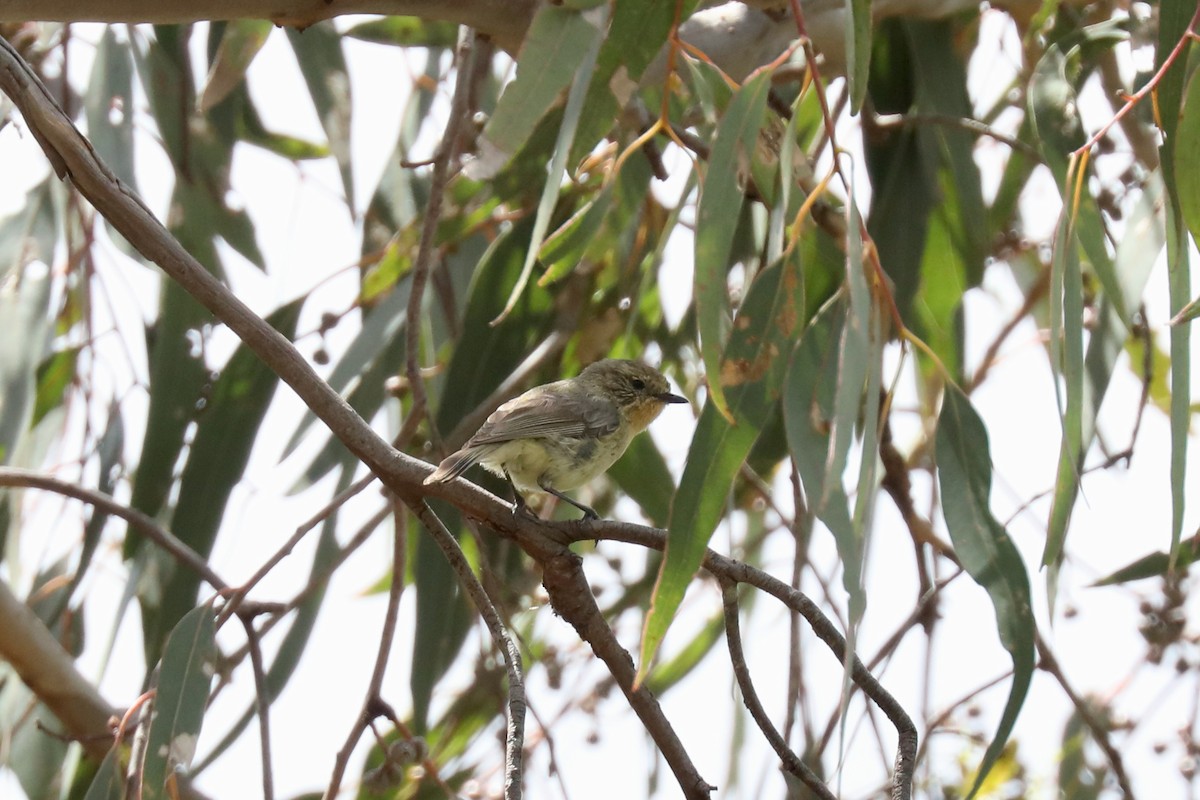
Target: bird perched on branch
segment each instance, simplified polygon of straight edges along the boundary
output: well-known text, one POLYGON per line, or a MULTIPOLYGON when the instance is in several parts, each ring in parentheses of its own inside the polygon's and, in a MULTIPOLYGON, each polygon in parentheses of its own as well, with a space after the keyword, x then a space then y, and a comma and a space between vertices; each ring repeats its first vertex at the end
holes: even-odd
POLYGON ((524 493, 543 490, 577 507, 590 519, 598 519, 597 512, 562 493, 579 487, 607 470, 625 451, 635 435, 645 430, 667 404, 688 402, 685 398, 670 392, 666 378, 657 370, 638 361, 607 359, 589 365, 577 377, 535 387, 500 406, 462 448, 444 459, 435 471, 424 479, 426 485, 452 480, 477 463, 509 481, 514 489, 515 511, 526 511, 524 493))

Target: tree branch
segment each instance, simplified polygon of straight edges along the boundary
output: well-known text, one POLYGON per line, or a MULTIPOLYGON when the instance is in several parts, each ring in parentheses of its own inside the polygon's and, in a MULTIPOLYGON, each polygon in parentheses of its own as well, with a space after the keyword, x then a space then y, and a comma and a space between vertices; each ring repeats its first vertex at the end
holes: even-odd
POLYGON ((99 762, 113 745, 113 726, 120 713, 101 697, 96 688, 79 673, 72 658, 31 609, 14 595, 7 584, 0 581, 0 660, 7 661, 39 700, 51 710, 73 740, 79 741, 88 755, 99 762))

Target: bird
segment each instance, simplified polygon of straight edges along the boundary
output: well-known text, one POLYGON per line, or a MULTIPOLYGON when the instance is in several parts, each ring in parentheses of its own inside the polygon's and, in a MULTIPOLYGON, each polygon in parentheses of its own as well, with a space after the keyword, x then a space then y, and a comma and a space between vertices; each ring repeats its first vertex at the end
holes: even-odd
POLYGON ((582 510, 585 519, 600 519, 596 511, 563 493, 583 485, 607 470, 625 451, 635 435, 645 430, 668 404, 687 404, 688 399, 670 392, 667 380, 658 370, 637 360, 606 359, 589 364, 578 376, 535 387, 501 405, 460 449, 447 457, 422 481, 426 485, 444 483, 460 476, 475 463, 508 481, 514 492, 514 513, 529 513, 523 495, 542 490, 582 510))

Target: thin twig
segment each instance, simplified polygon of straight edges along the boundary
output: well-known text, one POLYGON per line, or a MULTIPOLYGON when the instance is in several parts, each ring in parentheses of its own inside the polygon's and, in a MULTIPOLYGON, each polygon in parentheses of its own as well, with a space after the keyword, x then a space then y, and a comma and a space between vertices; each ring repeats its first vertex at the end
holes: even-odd
MULTIPOLYGON (((813 631, 843 664, 848 660, 845 638, 812 600, 771 575, 744 563, 707 550, 701 566, 720 580, 749 584, 769 594, 806 619, 813 631)), ((851 678, 891 721, 899 734, 892 786, 892 800, 912 800, 912 780, 918 741, 916 727, 901 705, 883 688, 857 656, 849 655, 851 678)), ((572 521, 557 523, 553 526, 571 541, 614 540, 665 550, 667 537, 665 531, 627 523, 611 521, 595 522, 572 521)))
POLYGON ((133 528, 152 541, 182 565, 193 571, 219 592, 228 591, 228 586, 209 566, 206 560, 184 542, 160 526, 150 517, 142 512, 119 503, 106 494, 29 470, 10 467, 0 467, 0 487, 19 487, 45 490, 85 502, 104 512, 124 519, 133 528))
POLYGON ((1114 746, 1109 736, 1109 728, 1094 712, 1087 702, 1077 694, 1067 679, 1053 653, 1039 632, 1036 636, 1035 642, 1040 656, 1039 668, 1053 676, 1075 708, 1080 718, 1090 730, 1093 738, 1108 759, 1115 777, 1125 800, 1135 800, 1135 795, 1125 769, 1120 751, 1114 746))
POLYGON ((777 754, 786 770, 798 779, 818 797, 827 800, 836 800, 835 796, 825 784, 802 759, 791 750, 786 741, 772 723, 760 701, 753 685, 742 647, 736 583, 726 580, 721 581, 727 644, 734 673, 745 705, 761 731, 777 754))
POLYGON ((236 612, 246 596, 284 557, 288 556, 308 533, 334 513, 350 499, 360 493, 375 480, 375 475, 369 474, 335 496, 320 510, 297 528, 292 537, 256 571, 252 577, 234 591, 217 619, 218 629, 228 617, 236 612))
POLYGON ((978 388, 998 359, 999 352, 1004 343, 1020 324, 1044 298, 1049 288, 1050 270, 1046 269, 1041 271, 1036 280, 1029 290, 1020 308, 1013 315, 992 341, 971 378, 962 388, 968 395, 978 388))
POLYGON ((270 733, 269 716, 270 698, 267 684, 259 635, 254 628, 253 619, 250 614, 240 614, 239 616, 246 634, 255 684, 255 693, 261 745, 262 779, 264 800, 273 800, 274 796, 272 763, 270 747, 270 733))
POLYGON ((444 195, 450 172, 450 165, 456 155, 460 127, 463 121, 471 84, 474 31, 464 26, 460 32, 456 85, 444 133, 433 159, 428 202, 425 209, 420 242, 413 265, 411 291, 408 304, 406 330, 406 371, 413 398, 412 415, 419 418, 425 416, 429 421, 430 437, 436 449, 441 450, 440 435, 428 410, 427 395, 421 373, 419 348, 422 329, 422 306, 443 205, 444 195))
POLYGON ((424 500, 414 496, 405 500, 434 540, 482 617, 494 641, 499 646, 508 677, 508 722, 506 734, 506 746, 504 800, 519 800, 522 796, 523 760, 526 702, 521 654, 513 639, 505 628, 495 607, 481 584, 474 574, 458 542, 424 500))
POLYGON ((375 718, 381 714, 381 691, 395 636, 400 601, 404 586, 406 543, 406 517, 397 501, 393 501, 391 510, 395 521, 395 532, 393 549, 392 578, 385 617, 374 667, 361 711, 336 758, 329 785, 324 796, 325 800, 335 800, 351 755, 361 736, 375 718))
POLYGON ((1015 137, 999 132, 992 127, 978 120, 949 114, 924 113, 900 114, 877 115, 870 121, 874 127, 884 130, 917 127, 923 125, 933 125, 957 128, 979 137, 988 137, 1026 155, 1036 163, 1044 163, 1044 159, 1040 151, 1034 146, 1015 137))

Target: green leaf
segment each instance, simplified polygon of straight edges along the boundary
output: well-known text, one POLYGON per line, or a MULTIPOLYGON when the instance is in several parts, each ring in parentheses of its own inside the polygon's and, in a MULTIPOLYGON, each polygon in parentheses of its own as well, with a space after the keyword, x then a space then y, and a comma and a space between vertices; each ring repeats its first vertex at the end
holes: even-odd
MULTIPOLYGON (((547 176, 537 208, 531 236, 521 274, 504 309, 491 324, 498 324, 512 309, 526 285, 535 263, 556 205, 566 162, 575 133, 589 81, 594 67, 601 37, 596 34, 588 44, 584 59, 578 66, 578 70, 568 96, 547 176)), ((603 11, 600 15, 601 23, 607 17, 603 11)))
POLYGON ((643 634, 639 680, 644 678, 688 585, 699 566, 712 533, 721 518, 733 480, 752 447, 771 408, 781 395, 787 353, 801 329, 804 297, 801 274, 792 261, 762 271, 751 287, 734 323, 733 331, 718 373, 728 392, 728 410, 734 421, 730 422, 709 402, 702 412, 689 451, 684 473, 672 504, 667 548, 643 634))
POLYGON ((38 398, 37 365, 48 345, 52 330, 49 314, 51 275, 49 268, 40 263, 26 268, 9 270, 0 289, 0 319, 4 320, 5 335, 0 336, 0 464, 8 462, 18 442, 29 428, 34 417, 38 398))
POLYGON ((451 49, 457 45, 458 26, 452 23, 424 20, 417 17, 397 16, 387 16, 354 25, 344 33, 346 37, 374 43, 407 47, 422 47, 451 49))
POLYGON ((851 114, 858 114, 867 95, 868 79, 870 65, 872 28, 871 5, 870 0, 850 0, 847 4, 850 20, 845 27, 846 77, 849 87, 851 114))
MULTIPOLYGON (((159 319, 147 330, 150 391, 142 449, 133 479, 131 506, 154 518, 160 514, 176 478, 176 463, 183 448, 185 431, 194 418, 203 388, 209 376, 200 347, 203 335, 202 328, 209 318, 207 311, 174 281, 166 280, 162 288, 159 319)), ((125 536, 125 557, 130 558, 144 539, 131 530, 125 536)), ((210 246, 203 251, 211 255, 210 246)))
MULTIPOLYGON (((570 84, 600 38, 601 32, 588 14, 548 4, 542 6, 533 20, 523 42, 516 77, 505 89, 478 142, 479 158, 467 165, 467 175, 476 180, 484 180, 498 173, 529 139, 537 124, 557 101, 561 92, 570 84)), ((586 90, 588 79, 583 78, 581 90, 586 90)), ((567 155, 565 151, 561 157, 565 162, 567 155)), ((564 147, 569 150, 569 139, 564 147)))
POLYGON ((636 92, 646 69, 663 48, 676 15, 681 19, 689 18, 697 0, 681 0, 677 3, 645 2, 613 2, 612 20, 597 59, 595 74, 589 88, 575 143, 568 164, 577 164, 613 126, 614 122, 636 92))
POLYGON ((124 744, 113 747, 109 750, 92 780, 82 800, 125 800, 125 770, 126 752, 124 744))
MULTIPOLYGON (((177 504, 171 522, 172 532, 200 555, 207 556, 211 551, 233 488, 240 482, 279 379, 277 375, 263 364, 244 342, 239 346, 213 385, 211 399, 201 414, 181 477, 177 504)), ((163 569, 169 576, 158 598, 148 593, 143 596, 144 631, 148 654, 156 655, 169 630, 195 605, 200 578, 190 570, 175 566, 163 560, 163 569)), ((282 307, 267 318, 267 322, 286 337, 292 338, 303 302, 303 298, 282 307)))
POLYGON ((114 26, 107 26, 96 48, 96 55, 84 100, 88 137, 98 156, 126 186, 136 192, 137 187, 134 164, 133 120, 135 108, 132 92, 133 61, 128 43, 118 41, 114 26))
POLYGON ((288 27, 286 32, 293 49, 333 155, 340 170, 347 204, 353 213, 355 202, 351 156, 351 87, 340 36, 331 21, 324 21, 308 26, 302 31, 288 27))
MULTIPOLYGON (((1183 164, 1176 163, 1180 154, 1175 144, 1185 115, 1194 116, 1195 110, 1188 112, 1183 105, 1184 85, 1188 58, 1180 58, 1165 74, 1157 87, 1156 96, 1165 142, 1160 148, 1163 175, 1168 198, 1166 230, 1169 304, 1176 317, 1187 307, 1191 296, 1189 251, 1182 196, 1184 185, 1176 182, 1182 177, 1188 185, 1195 175, 1182 176, 1183 164)), ((1190 418, 1191 374, 1190 326, 1175 325, 1170 328, 1171 391, 1171 457, 1170 470, 1172 506, 1171 549, 1173 555, 1179 549, 1184 516, 1187 457, 1190 418)), ((1177 42, 1187 34, 1196 7, 1187 0, 1164 0, 1161 4, 1155 66, 1160 67, 1177 42)), ((1192 88, 1189 84, 1188 93, 1190 99, 1192 88)))
POLYGON ((187 773, 194 755, 213 678, 216 673, 215 617, 212 607, 205 605, 192 610, 182 617, 170 634, 163 652, 150 727, 147 740, 142 790, 144 800, 179 796, 173 785, 176 777, 187 773))
POLYGON ((233 89, 244 83, 246 71, 265 43, 273 28, 273 24, 269 20, 243 19, 230 21, 226 23, 197 108, 203 113, 208 112, 231 93, 233 89))
POLYGON ((1154 552, 1142 557, 1091 584, 1095 587, 1126 584, 1138 580, 1150 578, 1167 578, 1173 570, 1184 570, 1200 557, 1200 537, 1194 536, 1182 541, 1174 553, 1175 557, 1172 566, 1172 554, 1160 551, 1154 552))
POLYGON ((831 530, 837 542, 853 542, 856 537, 841 476, 826 472, 826 458, 830 448, 830 422, 834 415, 834 396, 838 382, 838 352, 845 319, 845 302, 830 305, 809 327, 791 355, 783 398, 784 422, 789 449, 800 475, 811 512, 831 530))
POLYGON ((994 607, 1000 641, 1011 656, 1013 664, 1012 686, 995 735, 985 752, 971 791, 971 797, 978 791, 988 772, 1001 755, 1026 697, 1035 665, 1035 622, 1032 612, 1029 579, 1019 553, 1007 533, 991 513, 989 503, 992 479, 992 467, 986 428, 965 395, 955 387, 949 385, 944 392, 942 411, 939 416, 936 443, 939 486, 947 528, 963 567, 979 585, 987 591, 994 607))
POLYGON ((729 301, 728 276, 736 229, 744 198, 739 179, 739 169, 748 168, 764 113, 770 84, 770 73, 762 72, 749 79, 734 96, 717 130, 706 174, 702 183, 696 221, 694 293, 702 356, 708 380, 709 402, 730 421, 734 419, 726 399, 724 380, 721 374, 722 354, 729 329, 729 301))

